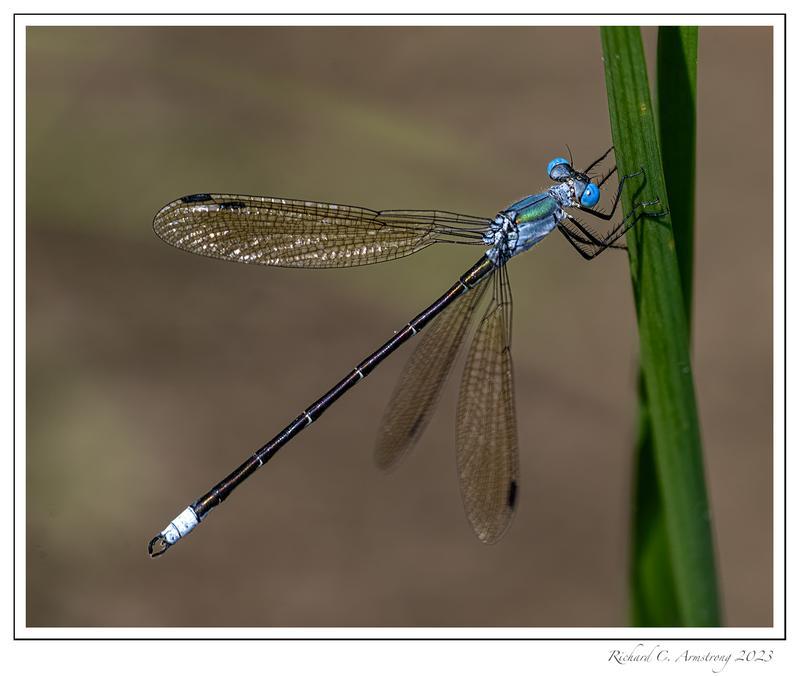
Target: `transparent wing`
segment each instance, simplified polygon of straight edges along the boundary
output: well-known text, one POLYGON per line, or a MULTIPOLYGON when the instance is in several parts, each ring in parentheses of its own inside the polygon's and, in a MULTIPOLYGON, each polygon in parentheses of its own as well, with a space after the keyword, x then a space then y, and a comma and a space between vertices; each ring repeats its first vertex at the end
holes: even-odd
POLYGON ((467 516, 478 538, 485 543, 497 542, 508 526, 515 510, 518 482, 518 451, 510 344, 511 326, 511 297, 506 268, 502 266, 494 276, 494 294, 471 343, 461 384, 457 414, 457 464, 462 497, 467 516))
POLYGON ((489 226, 489 219, 438 211, 374 211, 358 207, 269 197, 260 197, 225 194, 198 194, 184 197, 169 203, 156 214, 153 226, 159 237, 173 246, 193 253, 226 260, 286 267, 323 268, 363 265, 391 260, 411 254, 439 242, 482 244, 482 232, 489 226))
POLYGON ((401 458, 417 441, 429 421, 440 395, 441 390, 461 345, 471 318, 487 286, 485 278, 481 283, 456 300, 424 329, 417 345, 403 371, 384 414, 379 431, 375 455, 378 466, 386 470, 396 464, 401 458))

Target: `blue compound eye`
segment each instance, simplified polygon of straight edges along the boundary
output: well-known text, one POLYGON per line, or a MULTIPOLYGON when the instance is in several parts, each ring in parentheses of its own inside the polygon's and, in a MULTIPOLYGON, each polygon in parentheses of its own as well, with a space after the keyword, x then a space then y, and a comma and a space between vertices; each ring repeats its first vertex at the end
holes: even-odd
POLYGON ((589 183, 581 195, 580 200, 580 205, 583 207, 590 208, 594 206, 598 203, 600 196, 600 189, 593 183, 589 183))
POLYGON ((571 168, 568 160, 562 157, 557 157, 550 161, 547 166, 547 175, 553 180, 557 180, 570 174, 571 172, 571 168))

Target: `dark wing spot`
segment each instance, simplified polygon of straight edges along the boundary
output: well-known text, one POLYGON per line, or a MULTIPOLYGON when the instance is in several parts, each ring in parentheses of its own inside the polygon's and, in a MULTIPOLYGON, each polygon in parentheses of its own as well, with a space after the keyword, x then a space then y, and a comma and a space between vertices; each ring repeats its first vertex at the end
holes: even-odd
POLYGON ((241 201, 226 201, 228 202, 223 202, 219 204, 220 209, 225 210, 233 210, 245 208, 245 203, 241 201))
POLYGON ((423 417, 421 414, 415 421, 411 427, 409 431, 408 438, 414 438, 421 425, 423 421, 423 417))
POLYGON ((211 195, 206 193, 188 195, 181 198, 180 201, 184 203, 189 203, 211 201, 212 199, 211 195))
POLYGON ((517 495, 517 485, 516 481, 511 481, 508 491, 507 500, 508 507, 513 510, 515 506, 517 495))

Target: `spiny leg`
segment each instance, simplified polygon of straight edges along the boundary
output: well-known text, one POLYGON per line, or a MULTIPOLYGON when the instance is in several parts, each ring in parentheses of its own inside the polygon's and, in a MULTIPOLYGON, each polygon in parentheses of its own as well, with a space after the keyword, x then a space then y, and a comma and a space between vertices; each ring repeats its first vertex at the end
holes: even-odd
MULTIPOLYGON (((580 237, 562 225, 557 226, 561 233, 574 249, 586 260, 591 260, 599 253, 606 249, 599 249, 596 245, 589 241, 580 237)), ((605 248, 623 249, 628 248, 623 245, 612 244, 605 248)))
POLYGON ((582 173, 587 174, 594 167, 601 162, 614 150, 613 144, 603 155, 591 163, 589 166, 584 169, 582 173))
MULTIPOLYGON (((581 172, 585 175, 588 175, 591 170, 608 156, 614 148, 613 144, 603 155, 594 161, 581 172)), ((616 163, 607 173, 604 174, 596 184, 598 187, 602 187, 617 171, 616 163)), ((638 175, 642 172, 638 172, 627 177, 638 175)), ((612 211, 612 215, 616 204, 612 211)), ((623 183, 625 179, 623 178, 623 183)))
POLYGON ((567 213, 567 219, 578 228, 580 232, 596 246, 605 247, 611 244, 622 236, 643 215, 649 215, 655 217, 666 215, 666 212, 641 212, 639 216, 635 216, 636 210, 640 208, 657 204, 661 201, 658 198, 651 201, 635 204, 632 211, 627 214, 621 221, 603 236, 600 237, 576 218, 567 213), (633 222, 628 222, 633 218, 633 222))
POLYGON ((578 242, 585 244, 590 244, 578 238, 570 231, 562 225, 558 225, 558 228, 561 233, 574 249, 586 260, 591 260, 597 253, 590 253, 581 248, 578 242))
MULTIPOLYGON (((618 186, 610 212, 607 214, 601 211, 588 208, 581 208, 581 211, 592 215, 603 220, 611 220, 615 213, 620 200, 622 191, 625 183, 628 179, 636 177, 646 173, 643 167, 638 171, 621 177, 618 186)), ((600 187, 616 170, 616 166, 607 176, 606 175, 598 185, 600 187)))
MULTIPOLYGON (((606 235, 603 239, 603 244, 607 247, 611 245, 621 237, 636 223, 643 217, 659 218, 668 214, 668 210, 663 210, 658 212, 641 211, 630 223, 626 223, 627 219, 633 214, 629 214, 613 228, 606 235)), ((640 203, 634 206, 634 211, 639 208, 653 206, 660 203, 660 198, 640 203)))
POLYGON ((617 167, 615 166, 605 174, 597 183, 597 187, 602 187, 610 178, 613 175, 617 172, 617 167))
POLYGON ((627 250, 627 246, 624 242, 620 244, 616 242, 608 243, 608 244, 600 242, 595 238, 594 241, 590 240, 571 230, 562 224, 560 227, 568 233, 570 238, 574 241, 587 246, 596 248, 601 246, 606 248, 610 248, 622 250, 627 250))
MULTIPOLYGON (((644 217, 651 217, 655 218, 666 215, 668 211, 654 212, 642 211, 635 215, 633 211, 605 236, 601 241, 576 219, 568 214, 567 219, 580 230, 586 238, 585 240, 563 224, 558 225, 560 231, 570 243, 586 260, 590 260, 609 248, 624 248, 614 244, 622 236, 644 217), (581 244, 593 248, 589 252, 581 248, 581 244)), ((650 206, 659 202, 657 200, 649 201, 636 206, 650 206)))

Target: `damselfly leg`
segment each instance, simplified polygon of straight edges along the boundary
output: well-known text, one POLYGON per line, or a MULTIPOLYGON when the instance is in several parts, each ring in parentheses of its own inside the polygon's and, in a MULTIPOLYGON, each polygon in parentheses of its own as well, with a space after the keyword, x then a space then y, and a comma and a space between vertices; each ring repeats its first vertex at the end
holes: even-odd
POLYGON ((586 225, 573 215, 567 214, 565 222, 560 223, 558 227, 561 233, 584 259, 591 260, 608 248, 625 249, 625 246, 615 243, 635 225, 644 218, 656 218, 667 215, 667 211, 652 212, 636 210, 657 204, 661 201, 657 199, 636 204, 633 211, 628 214, 604 236, 599 236, 586 225))

